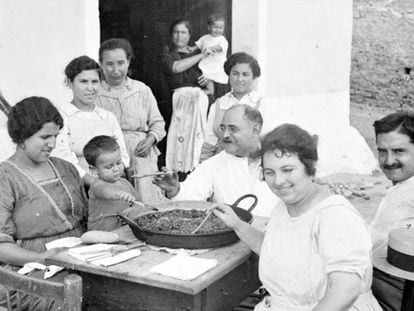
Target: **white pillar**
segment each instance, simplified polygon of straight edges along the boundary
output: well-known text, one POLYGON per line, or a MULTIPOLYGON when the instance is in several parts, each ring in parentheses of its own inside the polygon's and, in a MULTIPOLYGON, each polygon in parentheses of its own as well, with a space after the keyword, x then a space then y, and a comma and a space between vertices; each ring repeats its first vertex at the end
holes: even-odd
POLYGON ((349 124, 349 98, 353 12, 352 11, 352 0, 234 0, 233 5, 232 44, 233 52, 244 51, 258 58, 263 73, 259 81, 259 88, 266 97, 266 109, 264 133, 283 123, 295 123, 321 138, 320 152, 325 171, 331 173, 343 170, 368 173, 376 167, 376 161, 362 137, 349 124), (353 152, 352 159, 348 152, 351 148, 353 152), (351 146, 339 145, 341 141, 351 146), (359 162, 357 153, 363 160, 359 162))

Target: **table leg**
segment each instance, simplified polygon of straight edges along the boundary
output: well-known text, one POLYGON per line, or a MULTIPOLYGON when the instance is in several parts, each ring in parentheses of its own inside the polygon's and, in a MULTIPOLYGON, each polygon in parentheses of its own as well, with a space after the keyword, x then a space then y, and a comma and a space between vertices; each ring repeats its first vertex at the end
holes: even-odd
POLYGON ((401 311, 414 311, 414 281, 406 280, 405 279, 405 283, 403 293, 401 308, 401 311))

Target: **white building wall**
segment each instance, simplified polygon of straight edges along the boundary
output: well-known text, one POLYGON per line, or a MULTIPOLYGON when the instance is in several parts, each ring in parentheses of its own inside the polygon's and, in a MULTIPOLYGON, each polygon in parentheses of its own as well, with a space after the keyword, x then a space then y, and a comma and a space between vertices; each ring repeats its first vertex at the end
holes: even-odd
POLYGON ((377 167, 376 161, 362 136, 349 125, 349 97, 353 11, 352 0, 233 0, 232 48, 233 52, 244 51, 257 57, 263 73, 259 80, 258 88, 266 97, 265 122, 263 132, 269 131, 281 123, 294 123, 319 136, 319 147, 321 176, 342 171, 360 173, 369 173, 377 167))
MULTIPOLYGON (((71 93, 64 84, 64 69, 68 62, 75 57, 85 54, 97 60, 100 36, 99 31, 99 21, 98 0, 0 0, 0 89, 8 101, 13 104, 26 97, 35 95, 47 97, 57 105, 71 100, 71 93)), ((5 116, 0 112, 0 143, 9 138, 5 132, 6 122, 5 116)), ((4 158, 0 150, 0 161, 4 158)))

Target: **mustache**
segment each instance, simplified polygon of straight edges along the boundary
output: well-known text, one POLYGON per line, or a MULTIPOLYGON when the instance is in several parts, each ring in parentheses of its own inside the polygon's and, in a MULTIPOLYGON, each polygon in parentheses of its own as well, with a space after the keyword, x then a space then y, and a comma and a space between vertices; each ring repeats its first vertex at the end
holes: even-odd
POLYGON ((384 163, 383 168, 389 170, 401 168, 403 166, 399 163, 394 163, 390 165, 385 164, 384 163))

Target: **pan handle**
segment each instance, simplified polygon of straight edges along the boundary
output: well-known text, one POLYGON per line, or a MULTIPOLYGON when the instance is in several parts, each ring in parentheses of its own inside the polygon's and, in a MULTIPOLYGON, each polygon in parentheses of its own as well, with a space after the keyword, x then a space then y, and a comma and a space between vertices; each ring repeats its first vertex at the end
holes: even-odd
POLYGON ((118 216, 125 221, 129 225, 131 229, 135 229, 133 232, 139 240, 143 241, 145 242, 146 240, 142 234, 142 228, 133 220, 126 216, 121 213, 118 213, 118 216))
POLYGON ((238 207, 238 204, 242 201, 247 198, 253 198, 254 200, 254 201, 250 207, 249 206, 248 212, 251 212, 256 206, 258 202, 258 199, 256 195, 252 194, 246 194, 237 199, 232 205, 234 207, 238 207))

